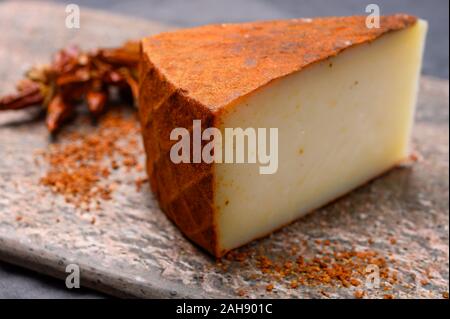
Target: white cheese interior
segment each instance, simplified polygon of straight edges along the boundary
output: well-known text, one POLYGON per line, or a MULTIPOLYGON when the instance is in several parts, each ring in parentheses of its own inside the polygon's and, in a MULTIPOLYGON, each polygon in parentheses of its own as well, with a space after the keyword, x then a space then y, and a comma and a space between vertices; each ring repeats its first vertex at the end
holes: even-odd
POLYGON ((335 57, 308 67, 301 71, 273 82, 241 100, 224 116, 222 129, 228 127, 279 128, 279 158, 278 171, 272 175, 259 175, 260 164, 215 164, 215 198, 220 248, 232 249, 271 232, 307 213, 343 195, 399 163, 409 155, 409 141, 413 120, 424 41, 427 27, 426 22, 420 21, 412 27, 385 35, 372 43, 348 49, 335 57))

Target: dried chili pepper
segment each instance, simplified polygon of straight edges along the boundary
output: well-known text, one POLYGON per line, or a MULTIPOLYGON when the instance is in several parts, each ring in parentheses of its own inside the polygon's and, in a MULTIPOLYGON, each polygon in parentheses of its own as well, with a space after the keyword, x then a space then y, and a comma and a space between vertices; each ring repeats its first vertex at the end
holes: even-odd
POLYGON ((0 110, 16 110, 21 109, 37 104, 42 103, 44 99, 40 87, 37 83, 31 81, 27 81, 26 85, 24 85, 25 81, 22 81, 17 93, 15 94, 7 95, 1 98, 0 99, 0 110))
POLYGON ((86 96, 87 104, 88 108, 93 115, 99 115, 104 110, 107 100, 107 93, 102 91, 89 91, 86 96))
POLYGON ((17 93, 0 98, 0 110, 15 110, 40 105, 47 109, 47 126, 50 132, 56 131, 61 125, 75 110, 80 101, 85 100, 88 108, 93 116, 99 116, 106 108, 111 87, 117 87, 121 95, 131 92, 134 98, 137 98, 138 91, 137 78, 137 67, 139 60, 140 51, 138 42, 127 42, 122 47, 116 48, 101 49, 91 52, 84 52, 74 46, 69 47, 57 52, 49 65, 35 66, 26 73, 25 78, 17 84, 17 93))
POLYGON ((56 95, 50 102, 47 109, 47 114, 46 123, 47 127, 50 132, 55 132, 58 128, 71 114, 73 110, 70 106, 64 99, 61 95, 56 95))

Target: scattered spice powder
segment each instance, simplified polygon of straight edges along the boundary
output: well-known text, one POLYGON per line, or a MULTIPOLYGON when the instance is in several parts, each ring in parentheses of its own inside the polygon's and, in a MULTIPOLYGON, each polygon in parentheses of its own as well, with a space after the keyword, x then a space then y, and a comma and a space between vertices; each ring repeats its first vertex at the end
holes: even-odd
POLYGON ((294 289, 298 287, 298 281, 294 279, 294 280, 291 281, 290 286, 293 290, 294 289))
POLYGON ((352 278, 350 281, 351 284, 356 287, 357 285, 358 287, 361 283, 358 279, 352 278))
POLYGON ((422 279, 420 282, 421 285, 424 286, 428 285, 429 283, 429 281, 425 279, 422 279))
MULTIPOLYGON (((112 111, 105 114, 100 120, 97 127, 91 131, 84 133, 76 132, 69 132, 62 136, 63 143, 52 144, 42 155, 48 165, 48 169, 45 175, 41 178, 40 183, 50 188, 52 192, 64 196, 66 202, 86 211, 100 208, 101 201, 110 200, 113 192, 121 181, 110 181, 111 169, 116 170, 122 167, 128 172, 138 165, 138 157, 143 151, 138 142, 139 134, 139 125, 135 116, 126 116, 118 111, 112 111)), ((136 187, 140 188, 147 179, 139 178, 136 182, 136 187)), ((92 224, 96 223, 94 218, 92 224)))
MULTIPOLYGON (((252 269, 256 268, 259 272, 253 280, 259 280, 266 283, 265 290, 271 292, 275 282, 289 289, 295 289, 302 286, 326 288, 324 287, 346 288, 361 287, 367 278, 369 266, 377 266, 381 280, 390 285, 382 284, 383 291, 387 292, 393 289, 393 285, 398 282, 398 274, 395 269, 391 270, 388 264, 389 258, 380 252, 373 250, 359 250, 352 248, 343 248, 338 241, 322 240, 313 240, 308 243, 303 242, 296 247, 290 247, 283 254, 269 247, 265 248, 259 247, 238 249, 230 252, 220 261, 221 269, 230 269, 234 262, 239 263, 239 269, 242 270, 247 265, 252 269)), ((355 298, 361 298, 365 296, 365 292, 360 289, 354 292, 355 298)), ((388 294, 384 294, 382 298, 387 298, 388 294)))
POLYGON ((237 292, 238 296, 243 297, 246 295, 246 291, 242 289, 239 289, 237 292))
POLYGON ((266 286, 266 291, 271 292, 273 290, 274 286, 273 284, 270 284, 266 286))
POLYGON ((365 293, 364 291, 358 290, 354 292, 354 297, 358 299, 362 299, 364 297, 365 293))

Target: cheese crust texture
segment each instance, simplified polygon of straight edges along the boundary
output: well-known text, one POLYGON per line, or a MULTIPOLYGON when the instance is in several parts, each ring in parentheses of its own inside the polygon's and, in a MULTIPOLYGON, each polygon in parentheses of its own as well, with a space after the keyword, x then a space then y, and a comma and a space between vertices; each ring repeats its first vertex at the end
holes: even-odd
POLYGON ((381 17, 380 28, 367 29, 364 17, 302 19, 208 26, 160 34, 143 40, 140 73, 139 111, 147 160, 147 169, 152 189, 159 201, 161 208, 186 236, 217 257, 252 240, 263 236, 332 201, 405 160, 410 154, 409 139, 412 128, 423 49, 427 27, 426 22, 407 15, 381 17), (170 158, 170 149, 175 142, 170 140, 170 132, 177 127, 192 129, 193 120, 202 120, 202 128, 215 127, 223 131, 227 128, 278 128, 278 170, 272 175, 259 175, 260 164, 190 163, 174 164, 170 158))

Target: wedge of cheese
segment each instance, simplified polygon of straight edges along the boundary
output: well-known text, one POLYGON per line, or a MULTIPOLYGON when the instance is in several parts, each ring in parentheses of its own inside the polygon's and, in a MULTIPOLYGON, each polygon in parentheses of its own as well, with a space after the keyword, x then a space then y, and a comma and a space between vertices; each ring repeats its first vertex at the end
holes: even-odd
POLYGON ((147 169, 153 191, 156 195, 162 209, 187 237, 219 258, 226 252, 271 232, 347 193, 407 159, 410 154, 409 140, 412 128, 424 42, 427 27, 426 22, 407 15, 381 16, 379 28, 367 28, 366 17, 342 17, 215 25, 160 34, 142 41, 139 108, 144 142, 147 155, 147 169), (261 163, 236 164, 224 163, 174 163, 170 157, 171 147, 177 142, 169 138, 174 127, 192 129, 194 120, 201 120, 202 128, 215 127, 224 132, 226 128, 278 128, 278 167, 274 174, 260 174, 261 163))

